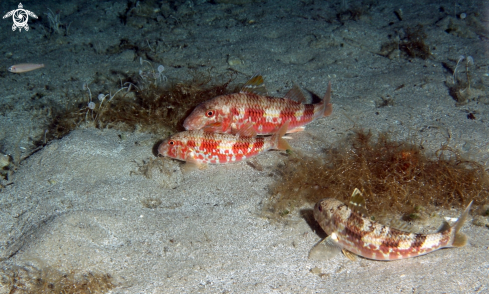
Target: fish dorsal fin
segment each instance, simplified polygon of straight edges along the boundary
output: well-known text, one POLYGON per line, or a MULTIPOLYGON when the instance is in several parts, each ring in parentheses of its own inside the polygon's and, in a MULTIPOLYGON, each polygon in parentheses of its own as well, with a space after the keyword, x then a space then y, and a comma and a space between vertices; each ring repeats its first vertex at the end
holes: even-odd
POLYGON ((284 97, 284 98, 295 101, 301 103, 306 103, 306 98, 303 93, 299 87, 296 83, 294 83, 293 88, 287 92, 287 93, 284 97))
POLYGON ((443 221, 441 225, 438 229, 437 232, 440 233, 450 229, 451 228, 450 224, 446 221, 443 221))
POLYGON ((243 86, 240 91, 242 93, 252 93, 260 95, 265 95, 269 94, 265 86, 263 78, 260 74, 256 74, 248 80, 243 86))
POLYGON ((417 233, 417 231, 412 225, 407 222, 397 219, 393 219, 388 223, 389 227, 396 229, 400 231, 412 233, 417 233))
POLYGON ((367 210, 365 204, 365 200, 362 195, 361 191, 357 188, 355 188, 352 194, 349 204, 349 208, 360 214, 365 217, 367 216, 367 210))

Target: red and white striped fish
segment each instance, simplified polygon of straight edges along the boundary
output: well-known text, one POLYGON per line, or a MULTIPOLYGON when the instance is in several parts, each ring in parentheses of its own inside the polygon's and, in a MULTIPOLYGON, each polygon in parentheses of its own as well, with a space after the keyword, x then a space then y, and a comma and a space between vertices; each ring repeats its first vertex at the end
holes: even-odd
MULTIPOLYGON (((326 245, 326 254, 331 254, 342 250, 347 257, 353 260, 356 255, 375 260, 394 260, 414 257, 426 254, 439 249, 449 247, 463 247, 467 242, 467 237, 460 231, 468 215, 472 202, 467 207, 455 224, 451 227, 446 223, 440 228, 439 232, 430 234, 416 234, 388 227, 364 217, 341 202, 331 198, 320 200, 314 207, 314 216, 322 228, 329 236, 316 246, 326 245)), ((355 188, 352 197, 364 201, 359 190, 355 188)))
POLYGON ((256 134, 261 135, 274 134, 287 120, 289 123, 287 133, 302 131, 305 125, 318 118, 330 115, 332 113, 331 94, 331 83, 328 84, 328 88, 323 100, 315 104, 301 104, 306 100, 300 89, 296 86, 292 89, 282 98, 272 97, 264 95, 259 95, 267 93, 263 83, 263 78, 259 75, 254 75, 243 87, 240 93, 229 94, 216 97, 197 106, 184 122, 184 126, 186 130, 196 130, 204 128, 208 131, 212 132, 227 133, 235 133, 252 128, 256 134))
POLYGON ((216 133, 208 132, 203 130, 193 131, 186 131, 178 133, 166 140, 162 142, 158 148, 158 153, 164 156, 185 161, 199 165, 203 163, 216 164, 222 164, 236 162, 258 155, 270 149, 286 150, 290 148, 289 144, 282 138, 288 128, 288 123, 285 123, 274 135, 266 137, 258 137, 216 133))

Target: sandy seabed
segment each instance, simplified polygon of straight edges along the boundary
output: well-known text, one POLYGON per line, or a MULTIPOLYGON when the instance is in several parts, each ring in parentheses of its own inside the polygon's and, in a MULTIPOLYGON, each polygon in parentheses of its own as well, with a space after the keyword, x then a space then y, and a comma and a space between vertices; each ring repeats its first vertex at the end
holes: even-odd
MULTIPOLYGON (((269 92, 274 96, 284 95, 294 82, 322 97, 330 80, 333 86, 333 115, 309 124, 304 132, 290 135, 292 148, 313 155, 342 139, 359 127, 377 132, 388 131, 398 140, 418 136, 429 154, 447 142, 469 158, 487 166, 489 155, 489 113, 486 15, 487 1, 470 1, 466 3, 370 1, 280 1, 173 1, 136 2, 128 1, 92 2, 72 1, 68 2, 22 3, 41 18, 29 20, 31 30, 11 32, 12 20, 2 19, 0 56, 4 67, 25 62, 46 63, 46 68, 20 75, 0 71, 0 151, 18 159, 16 171, 1 183, 6 186, 0 191, 0 260, 3 267, 0 293, 11 293, 12 273, 21 268, 27 280, 49 268, 61 272, 98 273, 109 274, 114 287, 110 293, 485 293, 489 291, 489 229, 472 225, 471 216, 462 231, 469 236, 469 244, 463 248, 440 250, 422 257, 390 262, 382 262, 363 259, 353 263, 341 254, 330 260, 309 260, 308 251, 322 238, 296 211, 283 221, 270 220, 263 213, 263 205, 270 197, 270 186, 277 180, 271 174, 284 159, 280 152, 268 152, 255 158, 264 168, 260 172, 244 162, 182 173, 179 162, 166 160, 164 173, 155 169, 149 178, 138 172, 142 162, 154 158, 153 147, 162 138, 155 134, 81 127, 39 149, 34 143, 42 140, 55 109, 88 102, 82 84, 88 83, 94 94, 113 92, 119 88, 119 77, 137 77, 140 68, 139 57, 164 65, 168 83, 189 80, 191 69, 199 68, 223 73, 232 67, 241 83, 258 71, 264 76, 269 92), (407 37, 420 24, 431 53, 426 59, 410 56, 402 47, 407 37), (50 29, 47 10, 60 16, 61 27, 50 29), (68 97, 83 97, 76 101, 67 101, 68 97)), ((3 14, 17 7, 16 1, 0 3, 3 14)), ((460 210, 440 211, 445 216, 458 217, 460 210)))

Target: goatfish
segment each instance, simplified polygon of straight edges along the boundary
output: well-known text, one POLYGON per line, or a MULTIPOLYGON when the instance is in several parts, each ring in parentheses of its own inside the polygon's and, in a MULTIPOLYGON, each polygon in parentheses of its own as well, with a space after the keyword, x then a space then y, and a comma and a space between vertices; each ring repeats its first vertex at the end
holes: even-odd
POLYGON ((195 130, 204 129, 209 132, 230 133, 234 134, 238 132, 252 128, 259 135, 269 135, 275 133, 287 120, 289 124, 287 134, 304 130, 304 126, 316 119, 332 114, 331 93, 331 83, 329 82, 327 91, 323 99, 315 104, 302 104, 307 100, 296 84, 283 98, 271 97, 266 95, 266 91, 261 75, 255 75, 244 85, 239 93, 218 96, 199 105, 193 111, 184 121, 185 130, 195 130))
POLYGON ((368 259, 389 261, 420 256, 442 248, 453 247, 464 247, 467 242, 467 236, 460 231, 467 217, 472 204, 471 201, 467 207, 452 227, 445 221, 437 233, 425 234, 418 234, 404 231, 383 225, 369 219, 364 216, 365 211, 364 200, 359 190, 355 189, 352 195, 351 208, 340 201, 330 198, 320 200, 314 207, 314 217, 321 227, 329 236, 319 243, 311 250, 310 257, 319 246, 323 247, 322 254, 327 254, 326 259, 341 251, 350 259, 354 261, 357 255, 368 259))
POLYGON ((184 161, 200 166, 202 164, 223 164, 241 161, 264 152, 270 149, 286 150, 290 148, 289 144, 282 138, 288 128, 288 123, 285 123, 274 135, 266 137, 244 136, 239 133, 235 135, 208 132, 203 130, 193 131, 183 131, 172 136, 161 143, 158 148, 158 154, 168 157, 184 161))

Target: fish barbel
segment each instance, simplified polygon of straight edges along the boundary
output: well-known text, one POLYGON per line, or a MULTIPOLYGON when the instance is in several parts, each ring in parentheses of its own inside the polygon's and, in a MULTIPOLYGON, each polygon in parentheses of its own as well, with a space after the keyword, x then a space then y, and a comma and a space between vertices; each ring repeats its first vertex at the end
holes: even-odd
MULTIPOLYGON (((439 249, 449 247, 463 247, 467 242, 467 236, 459 232, 468 215, 472 202, 467 207, 454 225, 450 226, 445 222, 437 233, 427 234, 419 234, 403 231, 382 225, 363 216, 336 199, 328 198, 320 201, 314 206, 314 216, 322 228, 329 236, 317 245, 325 245, 329 250, 328 255, 341 249, 348 258, 353 259, 357 255, 370 259, 379 260, 394 260, 414 257, 426 254, 439 249)), ((359 190, 355 189, 351 198, 360 199, 364 201, 359 190)))
POLYGON ((300 103, 306 100, 303 94, 299 88, 295 86, 282 98, 266 96, 266 90, 263 84, 263 78, 259 75, 254 75, 243 87, 239 93, 218 96, 199 105, 193 111, 184 121, 184 126, 186 130, 198 130, 204 128, 208 131, 212 132, 227 133, 236 133, 251 126, 256 134, 261 135, 267 135, 275 133, 287 120, 289 123, 287 133, 297 132, 303 130, 305 125, 318 118, 330 115, 332 113, 331 94, 331 83, 328 84, 328 88, 323 100, 315 104, 306 104, 300 103))
POLYGON ((203 163, 216 164, 222 164, 240 161, 262 153, 270 149, 286 150, 291 148, 288 144, 282 137, 285 133, 289 123, 285 123, 274 135, 267 137, 259 137, 217 133, 207 132, 203 130, 193 131, 186 131, 175 134, 161 143, 158 148, 158 153, 161 155, 199 165, 203 163))

